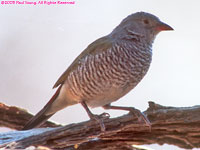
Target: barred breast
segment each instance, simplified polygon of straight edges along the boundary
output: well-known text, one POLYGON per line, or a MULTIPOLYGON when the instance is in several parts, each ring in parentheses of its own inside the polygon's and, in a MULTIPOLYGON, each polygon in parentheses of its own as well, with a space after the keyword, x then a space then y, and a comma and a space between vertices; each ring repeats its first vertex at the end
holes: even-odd
POLYGON ((73 70, 69 75, 66 81, 65 81, 68 86, 68 91, 75 101, 79 102, 84 101, 91 107, 97 107, 105 105, 117 100, 123 96, 137 85, 146 73, 149 67, 151 60, 151 48, 143 44, 137 44, 137 46, 132 42, 116 42, 112 47, 102 52, 99 52, 94 55, 90 54, 86 55, 84 58, 80 59, 77 69, 73 70))

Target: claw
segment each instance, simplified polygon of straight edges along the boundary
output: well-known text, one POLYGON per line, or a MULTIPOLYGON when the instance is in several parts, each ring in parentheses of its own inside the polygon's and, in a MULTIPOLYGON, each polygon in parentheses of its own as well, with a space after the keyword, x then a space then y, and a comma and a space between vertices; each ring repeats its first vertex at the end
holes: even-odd
POLYGON ((116 106, 112 106, 109 104, 105 105, 102 107, 105 109, 123 110, 124 110, 128 111, 133 114, 137 117, 139 122, 140 122, 144 121, 147 126, 148 126, 150 131, 151 131, 151 124, 147 117, 141 112, 140 111, 140 110, 133 108, 135 107, 130 107, 116 106))
POLYGON ((139 110, 134 108, 130 110, 130 113, 134 114, 138 119, 139 123, 140 122, 144 121, 147 127, 148 125, 150 131, 151 133, 151 125, 152 125, 149 120, 144 113, 143 113, 139 110))
POLYGON ((91 120, 95 120, 96 121, 100 124, 101 130, 103 132, 104 132, 106 128, 105 127, 104 122, 103 124, 103 119, 106 119, 110 117, 111 116, 107 113, 104 113, 100 115, 94 115, 89 109, 87 105, 83 100, 81 103, 82 105, 85 109, 87 113, 91 120))
POLYGON ((103 120, 109 118, 108 115, 111 116, 107 113, 104 113, 100 115, 93 115, 91 119, 97 121, 100 125, 102 133, 103 131, 104 133, 106 129, 104 124, 103 120))

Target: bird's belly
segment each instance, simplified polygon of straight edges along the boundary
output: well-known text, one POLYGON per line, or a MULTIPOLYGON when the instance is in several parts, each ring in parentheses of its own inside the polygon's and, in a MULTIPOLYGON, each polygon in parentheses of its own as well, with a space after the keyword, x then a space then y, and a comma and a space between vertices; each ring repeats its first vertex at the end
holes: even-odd
MULTIPOLYGON (((127 92, 124 91, 123 88, 111 88, 105 91, 105 92, 95 96, 92 98, 86 100, 86 102, 88 106, 93 108, 96 107, 100 107, 115 101, 117 100, 126 94, 127 92)), ((129 90, 130 91, 132 88, 129 90)))
POLYGON ((100 107, 113 102, 117 100, 126 94, 131 90, 138 84, 145 74, 147 70, 142 70, 134 74, 129 74, 125 75, 125 74, 120 75, 116 78, 110 78, 110 80, 103 80, 103 78, 94 81, 90 80, 84 84, 83 85, 79 84, 78 88, 74 88, 74 92, 73 89, 74 86, 69 84, 70 83, 66 83, 68 86, 67 90, 69 94, 67 95, 68 99, 71 99, 77 103, 80 103, 81 101, 85 101, 89 107, 100 107))
POLYGON ((126 94, 137 85, 135 84, 130 85, 128 82, 125 86, 119 86, 121 87, 113 86, 109 88, 104 87, 105 89, 106 90, 102 93, 100 93, 96 95, 93 97, 89 98, 85 100, 88 106, 93 108, 96 107, 100 107, 113 102, 119 99, 126 94))
POLYGON ((82 97, 81 99, 85 100, 88 105, 88 106, 93 107, 100 107, 115 101, 119 99, 125 95, 130 91, 139 83, 146 73, 148 69, 141 69, 141 71, 131 75, 130 74, 126 76, 127 75, 122 76, 120 81, 120 76, 118 79, 113 78, 112 80, 102 83, 99 89, 101 89, 97 93, 93 95, 89 95, 82 97), (85 97, 85 99, 83 98, 85 97))

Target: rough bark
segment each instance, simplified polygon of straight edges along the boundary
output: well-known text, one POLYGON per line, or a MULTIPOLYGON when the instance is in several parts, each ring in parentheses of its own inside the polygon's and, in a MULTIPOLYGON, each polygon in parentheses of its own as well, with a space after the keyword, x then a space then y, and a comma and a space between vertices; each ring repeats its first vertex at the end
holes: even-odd
MULTIPOLYGON (((137 118, 131 114, 128 114, 117 118, 105 119, 104 123, 106 127, 106 131, 101 133, 100 127, 98 123, 94 121, 88 121, 80 123, 75 124, 71 124, 63 127, 49 128, 42 128, 24 131, 17 131, 9 133, 0 134, 1 147, 16 148, 25 148, 31 146, 31 145, 38 146, 40 145, 55 149, 63 149, 70 150, 74 149, 83 150, 129 150, 134 149, 131 145, 155 144, 153 143, 162 144, 171 144, 187 149, 196 148, 200 148, 200 106, 186 107, 178 108, 180 107, 166 107, 156 104, 152 102, 149 102, 149 108, 144 112, 148 117, 152 124, 151 132, 148 127, 143 124, 138 122, 137 118)), ((21 119, 22 124, 17 126, 17 129, 20 129, 25 122, 21 119)), ((16 118, 17 120, 18 116, 25 114, 16 113, 16 118)), ((3 124, 1 120, 1 125, 7 125, 7 123, 3 124)), ((9 122, 9 124, 16 123, 14 122, 9 122)), ((3 119, 6 120, 11 120, 9 119, 3 119)))
MULTIPOLYGON (((23 128, 23 127, 33 115, 29 113, 25 110, 14 106, 8 106, 2 103, 0 103, 0 127, 7 127, 13 129, 19 130, 23 128)), ((41 127, 57 127, 60 125, 57 125, 54 123, 48 121, 41 127)))

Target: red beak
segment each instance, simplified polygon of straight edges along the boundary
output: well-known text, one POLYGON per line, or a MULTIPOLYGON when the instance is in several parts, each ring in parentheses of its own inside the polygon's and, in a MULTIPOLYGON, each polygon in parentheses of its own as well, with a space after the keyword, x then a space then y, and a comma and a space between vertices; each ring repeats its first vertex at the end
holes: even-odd
POLYGON ((156 27, 158 31, 165 31, 170 30, 174 30, 172 27, 162 22, 161 22, 156 26, 158 27, 156 27))

